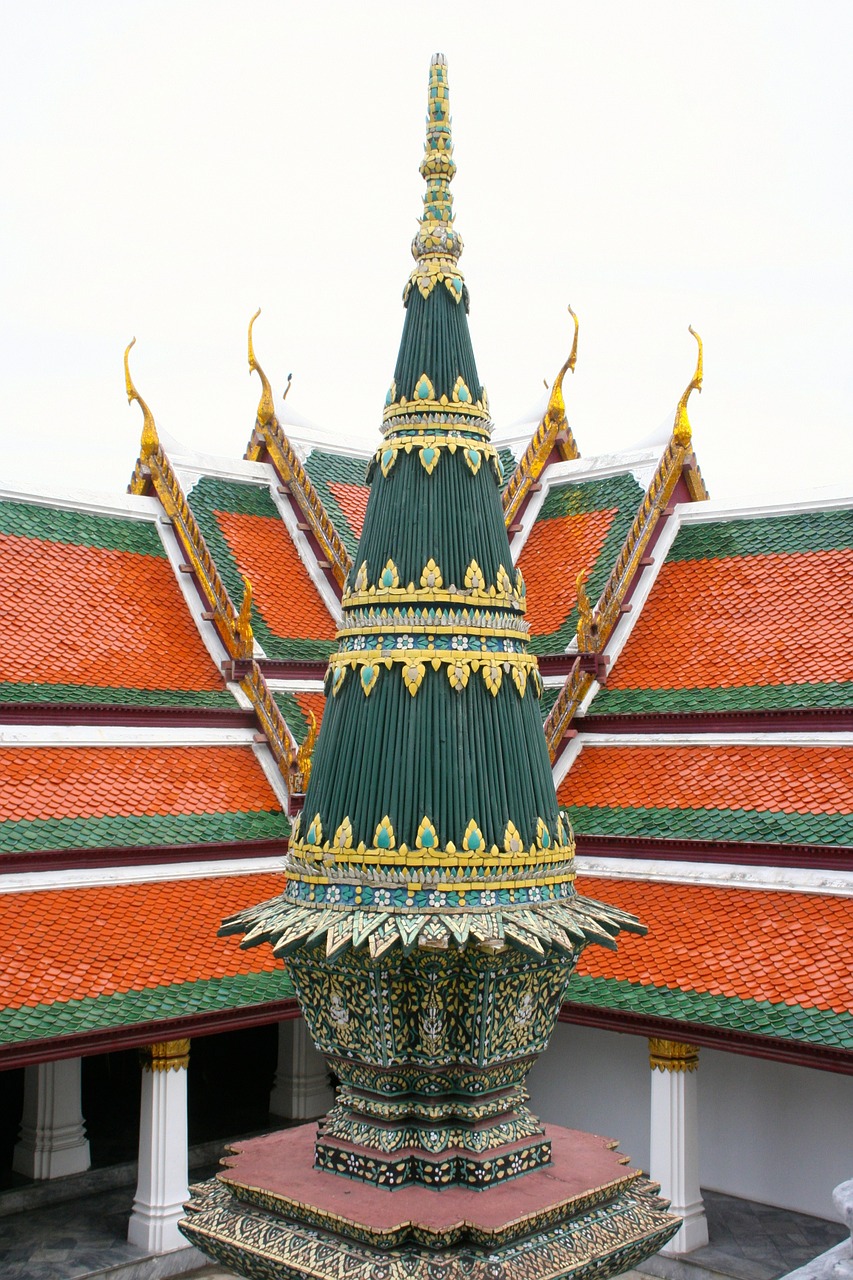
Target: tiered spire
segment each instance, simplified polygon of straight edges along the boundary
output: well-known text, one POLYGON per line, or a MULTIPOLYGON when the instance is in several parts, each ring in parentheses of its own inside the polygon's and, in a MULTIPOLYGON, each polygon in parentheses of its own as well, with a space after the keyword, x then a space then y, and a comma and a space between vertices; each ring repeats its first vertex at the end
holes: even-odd
POLYGON ((571 955, 589 939, 608 943, 626 922, 620 913, 577 898, 573 888, 573 838, 559 811, 539 714, 540 680, 535 656, 528 652, 525 583, 512 561, 499 490, 502 479, 470 340, 449 185, 454 172, 446 64, 442 54, 431 63, 426 147, 421 169, 427 184, 424 211, 413 247, 417 265, 404 296, 406 313, 395 378, 384 413, 384 438, 369 468, 371 491, 359 547, 344 585, 341 626, 327 676, 328 701, 300 826, 293 827, 288 892, 292 911, 243 913, 233 927, 251 925, 250 940, 269 938, 287 955, 310 937, 325 937, 330 957, 367 942, 374 959, 397 946, 504 945, 505 940, 540 956, 549 946, 571 955))

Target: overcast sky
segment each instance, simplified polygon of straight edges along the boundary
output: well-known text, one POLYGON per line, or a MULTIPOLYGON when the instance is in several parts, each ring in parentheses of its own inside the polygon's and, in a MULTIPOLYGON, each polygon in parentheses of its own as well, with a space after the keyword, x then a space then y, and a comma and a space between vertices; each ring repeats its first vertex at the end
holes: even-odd
POLYGON ((853 345, 853 167, 851 163, 853 6, 831 0, 744 0, 491 4, 152 2, 2 0, 0 42, 2 272, 0 281, 0 477, 123 490, 136 455, 142 416, 124 398, 122 352, 132 335, 134 376, 159 425, 194 449, 240 457, 252 428, 259 386, 247 373, 244 331, 257 306, 256 353, 278 391, 293 372, 289 406, 350 440, 376 441, 403 320, 401 301, 423 186, 419 173, 430 55, 441 49, 448 57, 457 173, 453 186, 478 366, 498 425, 527 416, 567 354, 569 301, 581 322, 578 366, 567 392, 569 417, 583 454, 602 453, 646 438, 669 417, 694 368, 691 322, 705 341, 705 391, 690 403, 698 458, 713 496, 853 482, 851 349, 853 345))

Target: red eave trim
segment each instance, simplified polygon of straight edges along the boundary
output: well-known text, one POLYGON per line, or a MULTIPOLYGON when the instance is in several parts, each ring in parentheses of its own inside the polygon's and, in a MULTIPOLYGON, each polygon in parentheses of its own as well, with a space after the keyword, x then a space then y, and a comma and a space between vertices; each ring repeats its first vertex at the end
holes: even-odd
POLYGON ((189 846, 183 845, 153 845, 43 851, 34 854, 0 853, 0 873, 33 872, 62 869, 73 869, 212 861, 279 856, 283 858, 288 848, 288 840, 269 839, 250 842, 213 842, 189 846))
MULTIPOLYGON (((847 708, 805 708, 736 712, 649 713, 576 717, 572 725, 578 732, 615 734, 658 733, 662 731, 708 733, 724 731, 764 732, 853 730, 853 707, 847 708)), ((540 668, 544 660, 540 657, 540 668)))
POLYGON ((154 1021, 128 1027, 85 1033, 58 1038, 0 1045, 0 1069, 9 1069, 46 1061, 86 1056, 142 1046, 158 1041, 206 1036, 295 1018, 301 1015, 296 999, 291 997, 285 1000, 186 1017, 154 1021))
POLYGON ((732 842, 713 840, 669 840, 653 837, 576 834, 577 853, 582 856, 614 857, 636 859, 801 868, 805 867, 832 870, 853 870, 853 847, 798 844, 732 842))
POLYGON ((235 702, 234 708, 185 707, 163 708, 117 704, 0 703, 0 723, 15 724, 69 724, 80 725, 105 723, 118 726, 177 727, 204 727, 257 728, 254 712, 240 708, 235 702))
POLYGON ((285 679, 309 679, 322 681, 328 668, 328 660, 277 660, 265 658, 258 658, 253 660, 236 659, 222 664, 223 675, 229 680, 238 682, 248 674, 254 661, 263 674, 266 680, 285 679))
POLYGON ((538 655, 538 664, 540 672, 543 676, 565 675, 569 674, 579 655, 575 653, 561 653, 538 655))
POLYGON ((684 1042, 707 1048, 843 1074, 853 1074, 853 1051, 725 1030, 704 1025, 652 1017, 624 1011, 613 1011, 570 1001, 562 1006, 558 1021, 646 1037, 657 1037, 684 1042))

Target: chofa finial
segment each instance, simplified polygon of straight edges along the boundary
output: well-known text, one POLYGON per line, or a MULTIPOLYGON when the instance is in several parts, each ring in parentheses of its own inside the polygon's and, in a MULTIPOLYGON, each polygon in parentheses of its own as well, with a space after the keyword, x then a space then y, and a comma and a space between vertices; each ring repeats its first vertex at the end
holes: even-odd
POLYGON ((256 359, 253 344, 253 326, 256 319, 261 313, 260 307, 250 320, 248 331, 248 360, 250 372, 256 372, 260 377, 262 384, 262 392, 257 411, 257 420, 264 427, 275 419, 275 412, 273 395, 269 381, 256 359))
POLYGON ((135 401, 139 404, 143 414, 143 427, 141 439, 140 456, 143 461, 152 455, 159 448, 159 440, 153 416, 146 403, 138 393, 131 377, 129 366, 129 353, 136 341, 135 336, 124 350, 124 364, 127 396, 129 404, 135 401))
POLYGON ((695 390, 701 393, 703 380, 703 346, 702 339, 690 325, 688 330, 696 340, 698 345, 697 362, 696 369, 693 377, 680 399, 675 414, 673 429, 673 438, 676 443, 686 448, 690 445, 692 437, 692 431, 687 412, 687 405, 691 392, 695 390))
POLYGON ((577 317, 569 304, 568 311, 574 322, 574 331, 571 351, 566 361, 560 370, 551 390, 548 406, 546 413, 549 420, 554 423, 561 423, 565 417, 565 404, 562 389, 564 375, 568 371, 574 371, 576 365, 579 323, 577 317))

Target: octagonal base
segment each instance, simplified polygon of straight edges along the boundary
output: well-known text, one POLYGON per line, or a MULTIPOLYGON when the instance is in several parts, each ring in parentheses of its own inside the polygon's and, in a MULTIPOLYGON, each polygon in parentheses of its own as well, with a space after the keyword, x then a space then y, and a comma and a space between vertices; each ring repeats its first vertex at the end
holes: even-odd
POLYGON ((552 1164, 543 1169, 483 1191, 451 1187, 438 1191, 417 1185, 389 1191, 313 1168, 314 1125, 257 1138, 238 1147, 220 1176, 193 1188, 181 1230, 205 1254, 252 1280, 422 1280, 544 1280, 602 1278, 629 1269, 659 1250, 680 1226, 650 1185, 604 1138, 546 1125, 546 1133, 552 1145, 552 1164))

